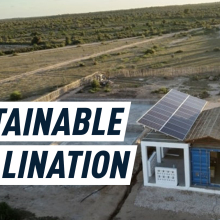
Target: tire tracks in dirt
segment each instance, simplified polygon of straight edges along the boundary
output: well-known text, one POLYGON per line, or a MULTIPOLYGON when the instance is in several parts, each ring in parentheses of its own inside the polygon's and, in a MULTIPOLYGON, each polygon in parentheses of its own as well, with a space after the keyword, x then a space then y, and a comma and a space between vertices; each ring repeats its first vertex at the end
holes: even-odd
MULTIPOLYGON (((129 44, 111 49, 97 53, 82 57, 68 60, 64 62, 62 62, 52 65, 41 68, 31 71, 27 72, 17 75, 0 80, 0 85, 4 83, 7 83, 21 78, 26 77, 31 75, 41 73, 50 70, 55 69, 68 65, 72 63, 79 62, 85 60, 86 60, 97 57, 102 55, 111 53, 117 51, 132 47, 142 44, 150 42, 157 40, 159 40, 171 37, 173 34, 177 34, 182 32, 176 32, 178 33, 173 33, 167 34, 153 38, 149 38, 139 42, 129 44)), ((184 31, 186 32, 190 32, 195 31, 201 29, 199 28, 195 29, 192 29, 188 31, 184 31)))

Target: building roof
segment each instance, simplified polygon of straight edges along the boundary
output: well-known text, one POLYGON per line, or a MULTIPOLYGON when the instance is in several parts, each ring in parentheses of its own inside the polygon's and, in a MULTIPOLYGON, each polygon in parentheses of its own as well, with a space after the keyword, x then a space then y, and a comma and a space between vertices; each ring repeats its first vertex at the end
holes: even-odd
POLYGON ((165 143, 163 142, 172 143, 170 142, 179 143, 183 143, 183 142, 177 139, 162 133, 158 131, 154 131, 152 130, 141 140, 144 141, 150 141, 154 142, 153 141, 161 142, 165 143))
POLYGON ((201 113, 192 127, 185 140, 187 142, 189 142, 195 140, 207 138, 211 138, 216 140, 220 140, 220 107, 219 107, 211 109, 207 110, 206 110, 201 113))

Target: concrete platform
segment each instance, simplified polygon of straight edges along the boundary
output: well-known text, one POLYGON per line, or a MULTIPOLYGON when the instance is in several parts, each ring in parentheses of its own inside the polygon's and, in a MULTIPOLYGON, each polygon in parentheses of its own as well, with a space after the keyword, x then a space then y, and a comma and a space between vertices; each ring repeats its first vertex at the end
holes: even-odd
MULTIPOLYGON (((220 215, 220 199, 219 195, 211 195, 202 193, 185 191, 181 190, 150 187, 146 187, 142 186, 139 190, 135 200, 134 205, 140 207, 145 208, 149 208, 153 210, 164 210, 174 212, 178 214, 183 213, 187 213, 200 216, 202 220, 203 219, 219 219, 220 215), (209 217, 205 216, 209 214, 209 217)), ((170 218, 173 219, 184 219, 182 218, 170 218)))
POLYGON ((180 192, 178 190, 155 188, 157 187, 143 187, 143 174, 141 171, 137 177, 137 181, 128 197, 125 201, 122 207, 118 213, 113 220, 140 220, 144 219, 155 220, 169 220, 173 219, 188 220, 210 220, 219 219, 220 216, 215 216, 215 211, 219 208, 218 203, 215 202, 216 197, 217 196, 213 197, 207 194, 203 197, 201 193, 196 192, 196 193, 184 191, 180 192), (185 197, 185 202, 181 203, 177 196, 184 195, 184 193, 189 195, 185 197), (191 213, 189 211, 194 209, 193 204, 198 206, 196 208, 197 214, 191 213), (210 202, 208 206, 204 211, 200 212, 203 208, 206 202, 210 202), (201 208, 200 205, 200 200, 205 198, 205 202, 201 201, 201 208), (189 201, 193 198, 193 202, 189 201), (199 195, 195 197, 194 195, 199 195), (178 202, 176 205, 176 200, 178 202), (190 203, 188 206, 188 201, 190 203), (187 208, 186 210, 183 208, 187 208))

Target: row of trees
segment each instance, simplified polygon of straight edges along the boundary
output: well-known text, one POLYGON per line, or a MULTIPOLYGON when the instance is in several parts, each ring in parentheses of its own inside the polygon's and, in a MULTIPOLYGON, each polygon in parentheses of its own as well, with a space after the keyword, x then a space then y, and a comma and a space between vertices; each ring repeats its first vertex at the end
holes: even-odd
POLYGON ((137 36, 145 35, 146 36, 157 35, 199 27, 204 27, 220 23, 220 3, 211 3, 213 4, 208 4, 181 6, 158 7, 108 12, 91 13, 87 14, 65 15, 38 18, 22 19, 0 20, 0 43, 19 43, 37 45, 70 45, 74 44, 85 43, 137 36))

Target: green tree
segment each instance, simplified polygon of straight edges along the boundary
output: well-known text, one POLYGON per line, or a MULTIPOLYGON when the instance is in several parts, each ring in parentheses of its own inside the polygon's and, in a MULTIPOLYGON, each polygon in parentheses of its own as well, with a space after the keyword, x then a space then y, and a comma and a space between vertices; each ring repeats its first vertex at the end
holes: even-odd
POLYGON ((191 13, 190 12, 190 9, 186 8, 185 10, 184 8, 184 13, 187 14, 191 13))
POLYGON ((41 37, 39 36, 34 36, 31 42, 32 45, 37 44, 37 45, 40 44, 41 40, 41 37))
POLYGON ((71 45, 72 43, 71 37, 70 36, 66 36, 65 43, 67 45, 71 45))

